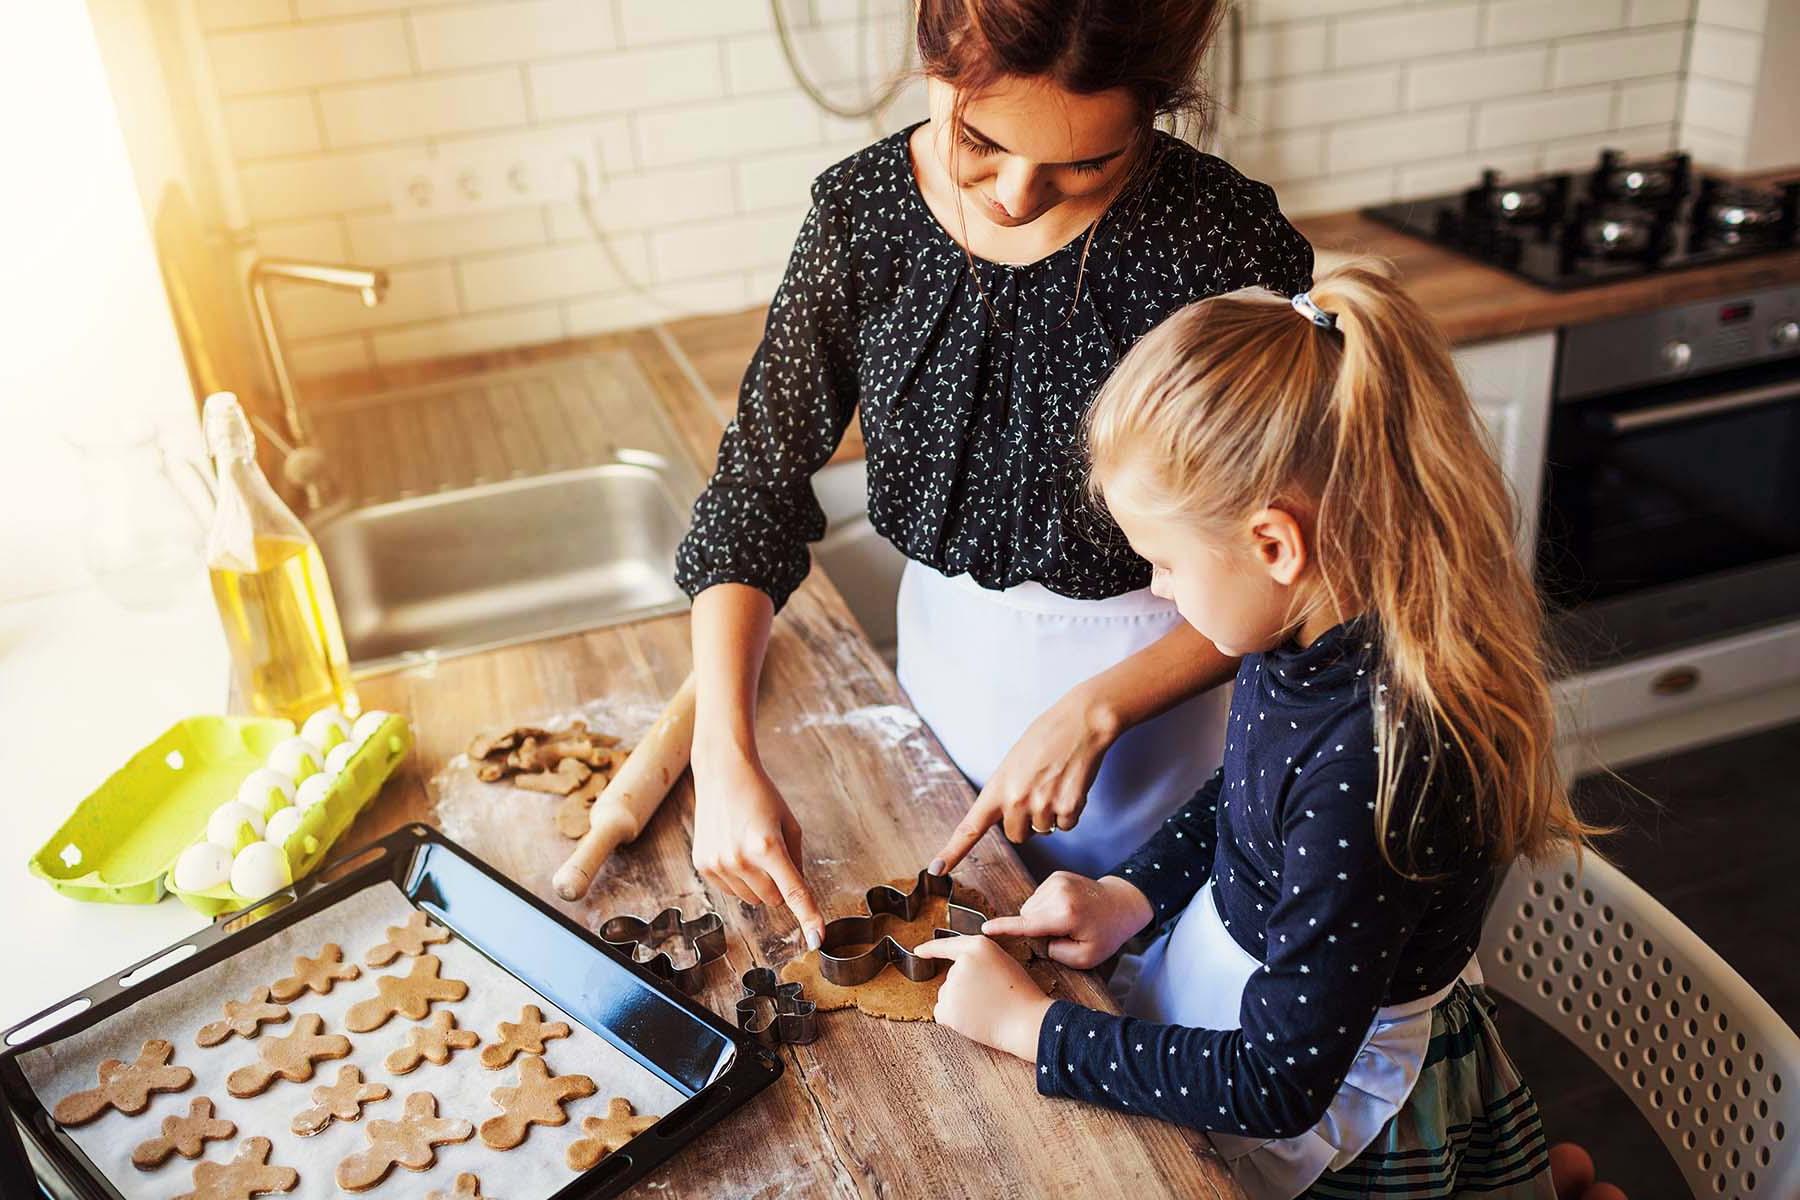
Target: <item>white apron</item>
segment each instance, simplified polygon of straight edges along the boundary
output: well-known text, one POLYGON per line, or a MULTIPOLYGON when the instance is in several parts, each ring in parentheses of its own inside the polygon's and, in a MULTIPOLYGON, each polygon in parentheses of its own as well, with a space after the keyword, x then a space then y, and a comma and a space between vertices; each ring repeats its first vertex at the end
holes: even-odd
MULTIPOLYGON (((908 560, 900 584, 897 609, 899 682, 956 765, 977 789, 983 786, 1030 723, 1075 686, 1162 638, 1182 622, 1173 605, 1143 590, 1096 602, 1066 598, 1038 584, 1025 583, 1003 591, 986 590, 965 575, 952 578, 908 560)), ((1075 830, 1031 837, 1018 851, 1028 868, 1040 879, 1059 868, 1097 877, 1133 852, 1212 775, 1220 761, 1231 688, 1227 685, 1195 697, 1123 734, 1106 755, 1075 830)))
MULTIPOLYGON (((1283 1139, 1256 1139, 1212 1131, 1208 1135, 1250 1200, 1293 1200, 1326 1172, 1347 1166, 1368 1146, 1409 1097, 1420 1073, 1431 1033, 1431 1010, 1451 992, 1454 981, 1438 992, 1377 1011, 1351 1068, 1320 1122, 1303 1134, 1283 1139)), ((1192 900, 1172 929, 1154 942, 1143 955, 1123 959, 1109 984, 1129 1015, 1158 1022, 1220 1030, 1239 1029, 1242 994, 1249 979, 1263 964, 1235 942, 1220 919, 1210 879, 1192 900)), ((1482 980, 1473 958, 1460 977, 1473 986, 1482 980)))

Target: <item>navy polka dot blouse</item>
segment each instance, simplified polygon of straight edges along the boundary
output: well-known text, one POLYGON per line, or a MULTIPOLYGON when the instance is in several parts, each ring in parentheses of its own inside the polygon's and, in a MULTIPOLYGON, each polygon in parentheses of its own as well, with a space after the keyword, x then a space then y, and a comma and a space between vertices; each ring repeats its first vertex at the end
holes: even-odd
MULTIPOLYGON (((1415 748, 1402 772, 1392 826, 1405 830, 1417 815, 1420 833, 1410 853, 1418 879, 1401 875, 1381 854, 1374 812, 1378 760, 1372 704, 1381 702, 1374 639, 1362 622, 1351 622, 1300 648, 1292 646, 1244 658, 1235 682, 1222 769, 1116 872, 1149 897, 1159 921, 1178 917, 1210 877, 1221 921, 1240 948, 1264 964, 1244 988, 1238 1031, 1206 1030, 1103 1014, 1057 1000, 1040 1028, 1037 1077, 1042 1093, 1070 1096, 1205 1129, 1262 1137, 1292 1137, 1316 1124, 1345 1078, 1379 1008, 1437 992, 1456 978, 1475 951, 1496 871, 1458 789, 1415 748)), ((1393 845, 1401 862, 1409 857, 1396 832, 1393 845)))
POLYGON ((967 257, 927 208, 912 171, 907 129, 878 142, 823 172, 740 393, 737 417, 724 432, 715 475, 695 505, 691 528, 677 555, 677 581, 690 596, 721 581, 755 585, 781 605, 809 570, 809 546, 826 528, 810 482, 859 413, 867 449, 869 512, 874 527, 911 559, 999 590, 1031 579, 1074 598, 1103 598, 1147 586, 1149 571, 1111 524, 1083 502, 1078 424, 1109 369, 1135 341, 1172 311, 1194 300, 1255 284, 1289 294, 1310 283, 1312 249, 1280 214, 1272 190, 1176 139, 1159 133, 1144 170, 1102 217, 1081 272, 1082 237, 1034 264, 1011 266, 976 260, 979 293, 967 257))

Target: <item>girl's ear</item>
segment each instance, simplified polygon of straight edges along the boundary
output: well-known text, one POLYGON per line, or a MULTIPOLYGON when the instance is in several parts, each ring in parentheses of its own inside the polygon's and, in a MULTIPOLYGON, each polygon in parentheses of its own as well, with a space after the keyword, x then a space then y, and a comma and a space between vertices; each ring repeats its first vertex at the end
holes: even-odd
POLYGON ((1302 528, 1294 516, 1283 509, 1271 507, 1257 511, 1250 519, 1250 533, 1253 540, 1253 551, 1273 582, 1284 587, 1292 586, 1301 578, 1308 561, 1308 549, 1302 528))

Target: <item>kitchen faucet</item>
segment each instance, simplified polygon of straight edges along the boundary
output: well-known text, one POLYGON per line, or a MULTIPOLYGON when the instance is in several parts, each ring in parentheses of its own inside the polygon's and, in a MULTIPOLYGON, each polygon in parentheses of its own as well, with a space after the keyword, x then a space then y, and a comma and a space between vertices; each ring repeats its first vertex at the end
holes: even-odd
POLYGON ((386 271, 356 266, 275 259, 258 259, 248 272, 248 287, 262 340, 265 357, 280 395, 288 436, 284 474, 305 492, 307 506, 314 511, 323 506, 326 481, 324 456, 311 445, 283 351, 278 325, 268 298, 267 285, 271 279, 284 279, 357 291, 365 307, 374 307, 384 299, 389 283, 386 271))

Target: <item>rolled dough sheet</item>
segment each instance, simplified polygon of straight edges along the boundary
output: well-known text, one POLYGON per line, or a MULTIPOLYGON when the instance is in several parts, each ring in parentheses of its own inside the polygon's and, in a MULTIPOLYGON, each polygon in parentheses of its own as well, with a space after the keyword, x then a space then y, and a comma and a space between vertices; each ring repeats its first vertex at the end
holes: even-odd
MULTIPOLYGON (((923 982, 913 982, 890 964, 869 982, 848 988, 828 982, 820 972, 819 954, 815 951, 784 964, 778 973, 783 982, 800 983, 820 1011, 834 1011, 854 1006, 867 1015, 891 1020, 930 1021, 945 972, 923 982)), ((919 916, 910 922, 889 921, 886 932, 908 950, 932 938, 934 929, 945 926, 947 904, 941 897, 931 896, 919 916)), ((1024 938, 1000 937, 995 939, 1017 960, 1028 965, 1035 979, 1048 991, 1054 987, 1054 974, 1033 961, 1030 943, 1024 938)), ((959 886, 955 894, 961 903, 988 912, 987 899, 977 890, 959 886)), ((888 882, 903 892, 911 889, 917 880, 911 877, 888 882)))

